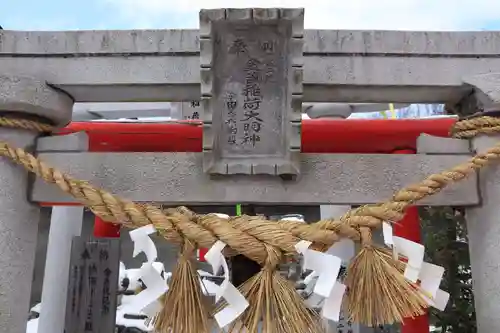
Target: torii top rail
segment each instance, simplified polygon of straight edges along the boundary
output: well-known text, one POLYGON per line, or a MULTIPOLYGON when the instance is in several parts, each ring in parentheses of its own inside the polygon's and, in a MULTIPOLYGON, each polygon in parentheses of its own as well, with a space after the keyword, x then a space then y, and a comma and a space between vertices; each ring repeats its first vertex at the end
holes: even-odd
MULTIPOLYGON (((317 187, 328 179, 333 160, 314 154, 302 154, 301 102, 305 101, 382 102, 444 102, 458 111, 498 110, 497 75, 500 65, 497 33, 428 33, 303 31, 304 11, 299 9, 220 9, 200 12, 200 32, 182 31, 43 33, 0 32, 0 67, 13 74, 0 76, 0 110, 6 111, 0 120, 3 134, 0 154, 11 159, 46 182, 54 184, 105 220, 133 228, 153 223, 165 239, 182 245, 182 254, 170 288, 164 299, 164 311, 154 320, 161 331, 206 332, 209 313, 202 304, 200 287, 189 260, 195 247, 209 247, 219 239, 228 245, 227 255, 242 254, 260 263, 264 270, 240 288, 251 305, 239 319, 253 333, 261 320, 265 331, 282 333, 317 332, 320 328, 314 314, 309 313, 293 289, 274 270, 282 257, 295 252, 295 245, 301 240, 312 241, 315 249, 323 250, 341 238, 347 237, 362 245, 362 249, 348 268, 346 306, 351 319, 370 325, 399 321, 403 318, 420 314, 428 305, 417 284, 408 281, 402 274, 405 264, 394 259, 387 251, 372 244, 371 229, 380 227, 383 221, 396 222, 406 208, 466 177, 500 157, 500 144, 480 152, 467 162, 448 169, 453 158, 462 163, 461 156, 448 156, 441 169, 414 185, 404 187, 387 202, 360 207, 335 220, 324 220, 313 224, 271 223, 259 217, 241 216, 226 220, 213 215, 197 215, 182 207, 164 211, 143 201, 157 201, 152 194, 146 199, 130 195, 137 203, 121 198, 51 167, 22 148, 33 144, 34 132, 49 132, 70 122, 72 103, 90 101, 200 100, 203 108, 202 158, 186 154, 173 154, 172 172, 182 164, 195 182, 203 178, 199 200, 210 198, 202 191, 208 187, 215 199, 237 182, 235 200, 258 197, 260 202, 273 202, 273 193, 279 193, 289 203, 302 202, 315 193, 314 201, 329 203, 337 188, 321 192, 323 199, 306 185, 317 187), (18 142, 18 149, 8 141, 18 142)), ((458 122, 453 129, 454 137, 471 138, 476 135, 498 133, 500 123, 497 118, 484 116, 458 122)), ((483 288, 478 314, 487 332, 497 329, 495 313, 484 306, 488 288, 483 288)), ((4 181, 12 188, 25 186, 27 179, 9 164, 1 163, 9 177, 4 181)), ((21 329, 19 315, 14 312, 11 323, 15 332, 21 329)), ((31 218, 29 205, 23 202, 18 214, 31 218)), ((456 149, 462 152, 465 146, 452 139, 443 139, 456 149)), ((15 279, 21 271, 13 265, 5 276, 15 279)), ((158 161, 155 155, 140 155, 135 161, 158 161)), ((5 195, 0 202, 10 213, 12 202, 5 195)), ((185 199, 186 188, 177 188, 178 203, 185 199)), ((479 204, 468 196, 453 204, 479 204)), ((32 193, 32 200, 50 202, 54 200, 39 200, 44 194, 32 193)), ((428 156, 428 160, 439 161, 443 156, 428 156)), ((122 165, 127 165, 126 154, 120 156, 122 165)), ((103 154, 101 167, 105 168, 107 154, 103 154)), ((480 187, 494 188, 491 183, 483 182, 480 187)), ((375 164, 377 156, 366 155, 375 164)), ((492 209, 489 201, 480 204, 492 209)), ((344 154, 342 160, 353 162, 344 154)))

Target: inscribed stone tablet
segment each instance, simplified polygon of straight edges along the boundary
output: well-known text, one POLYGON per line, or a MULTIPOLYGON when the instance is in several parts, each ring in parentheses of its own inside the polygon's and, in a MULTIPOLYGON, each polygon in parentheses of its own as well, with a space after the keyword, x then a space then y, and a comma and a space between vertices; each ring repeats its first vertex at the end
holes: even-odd
POLYGON ((215 37, 220 44, 214 51, 214 68, 217 73, 214 78, 214 85, 217 89, 214 103, 215 109, 223 112, 215 112, 213 117, 214 127, 220 134, 220 139, 216 141, 214 149, 218 149, 222 157, 248 156, 277 157, 282 157, 286 154, 285 137, 284 129, 288 118, 283 114, 289 103, 286 93, 287 79, 287 53, 289 37, 291 33, 291 25, 274 25, 234 24, 226 22, 221 22, 215 25, 215 37))
POLYGON ((72 247, 66 311, 65 333, 100 333, 113 332, 115 328, 116 308, 119 262, 119 239, 97 239, 87 240, 81 237, 74 237, 72 247))
POLYGON ((279 10, 268 9, 266 19, 258 20, 254 17, 263 14, 250 9, 240 10, 226 10, 225 15, 212 15, 219 18, 210 22, 210 34, 200 41, 202 74, 202 103, 204 110, 204 151, 210 153, 209 166, 204 169, 212 173, 275 174, 297 173, 298 169, 292 156, 294 151, 300 151, 300 122, 294 114, 297 106, 300 110, 301 90, 301 66, 295 64, 296 57, 294 51, 298 41, 302 42, 301 38, 293 38, 293 20, 279 18, 279 10))

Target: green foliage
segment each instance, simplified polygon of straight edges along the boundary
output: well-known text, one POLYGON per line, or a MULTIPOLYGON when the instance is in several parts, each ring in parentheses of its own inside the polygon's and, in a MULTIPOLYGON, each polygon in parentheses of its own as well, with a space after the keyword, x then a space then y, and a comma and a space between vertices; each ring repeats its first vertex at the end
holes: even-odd
POLYGON ((426 250, 426 261, 445 267, 445 274, 440 288, 450 293, 450 299, 444 312, 431 308, 431 322, 435 328, 434 332, 447 333, 473 333, 477 331, 476 325, 469 254, 466 225, 463 212, 449 207, 426 207, 421 210, 422 229, 426 250))

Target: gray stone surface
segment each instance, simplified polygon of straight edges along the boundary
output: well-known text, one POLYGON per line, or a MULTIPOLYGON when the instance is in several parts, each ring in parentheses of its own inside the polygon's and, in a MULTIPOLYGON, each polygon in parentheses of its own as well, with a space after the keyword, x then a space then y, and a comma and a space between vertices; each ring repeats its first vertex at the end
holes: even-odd
MULTIPOLYGON (((498 34, 494 32, 398 32, 376 31, 335 31, 312 30, 304 32, 304 101, 319 102, 442 102, 457 101, 473 88, 462 83, 463 77, 500 71, 498 34)), ((197 31, 148 31, 44 32, 23 32, 1 31, 0 36, 0 68, 13 73, 23 73, 40 76, 69 92, 79 101, 137 101, 164 100, 183 101, 196 100, 200 97, 199 50, 199 40, 197 31)))
POLYGON ((300 146, 302 83, 302 63, 297 63, 296 59, 302 59, 302 37, 293 38, 294 34, 293 28, 295 20, 303 20, 303 10, 298 10, 294 19, 287 19, 285 15, 286 9, 275 9, 252 9, 226 10, 224 15, 218 15, 222 10, 202 10, 200 14, 201 30, 210 30, 210 35, 204 36, 200 41, 201 88, 204 126, 203 131, 204 171, 213 174, 243 174, 296 175, 300 172, 298 161, 300 146))
MULTIPOLYGON (((41 159, 79 179, 87 180, 116 194, 135 201, 153 201, 177 204, 261 203, 272 204, 355 204, 373 203, 390 198, 394 192, 404 186, 421 180, 428 175, 456 165, 468 159, 469 155, 449 155, 445 156, 425 155, 408 155, 302 154, 301 175, 296 181, 285 181, 264 176, 251 178, 234 176, 229 179, 212 179, 202 172, 202 157, 200 153, 40 153, 41 159)), ((473 205, 479 202, 475 177, 471 177, 420 203, 424 205, 473 205)), ((54 186, 45 184, 37 179, 31 194, 32 200, 50 202, 71 202, 70 198, 54 186)))
POLYGON ((0 111, 4 111, 36 115, 52 121, 56 126, 65 126, 71 120, 71 116, 73 101, 69 95, 56 91, 44 81, 33 77, 17 75, 22 72, 13 71, 13 75, 5 74, 5 68, 0 65, 2 69, 2 74, 0 74, 0 111))
POLYGON ((62 135, 41 137, 37 138, 36 143, 36 152, 45 152, 84 151, 88 150, 89 141, 88 134, 83 132, 70 133, 72 134, 62 135))
MULTIPOLYGON (((28 173, 5 158, 0 158, 0 268, 0 333, 25 333, 27 316, 29 309, 31 283, 35 257, 35 251, 38 231, 39 213, 39 207, 27 202, 26 191, 28 184, 28 173)), ((0 140, 4 140, 19 147, 28 147, 33 145, 36 133, 3 128, 0 131, 0 140)))
MULTIPOLYGON (((498 255, 500 248, 500 226, 498 219, 498 201, 500 197, 500 188, 499 184, 500 174, 500 167, 497 162, 479 171, 479 180, 478 184, 480 191, 481 205, 477 207, 471 207, 466 210, 466 215, 472 274, 472 280, 478 333, 486 333, 498 331, 500 324, 500 318, 498 314, 500 310, 500 283, 498 278, 500 271, 500 261, 498 255)), ((466 114, 477 112, 477 107, 489 110, 498 111, 500 106, 500 96, 498 88, 499 74, 491 73, 487 75, 480 75, 464 78, 466 82, 474 86, 475 94, 464 100, 464 104, 460 106, 460 110, 466 114)), ((488 136, 480 135, 471 140, 473 150, 481 153, 498 144, 499 135, 488 136)))
MULTIPOLYGON (((500 243, 499 239, 500 231, 499 211, 500 189, 500 164, 494 163, 479 173, 479 184, 481 192, 482 202, 481 206, 468 208, 466 214, 469 245, 472 273, 472 278, 478 333, 484 333, 497 332, 500 325, 500 278, 500 259, 498 254, 500 250, 500 243)), ((483 152, 494 145, 498 144, 498 136, 493 137, 481 136, 473 139, 473 147, 479 151, 483 152)))
MULTIPOLYGON (((95 54, 99 55, 144 53, 198 55, 199 51, 199 30, 115 30, 93 31, 15 31, 3 30, 0 34, 1 38, 0 53, 7 55, 16 54, 40 56, 57 55, 80 55, 95 54)), ((428 55, 445 57, 456 56, 474 56, 496 57, 500 52, 500 35, 495 31, 459 32, 416 31, 374 31, 344 30, 304 30, 305 43, 304 48, 305 53, 355 54, 372 55, 382 54, 423 56, 428 55)))
POLYGON ((476 98, 482 105, 485 110, 489 110, 498 111, 500 108, 500 70, 499 72, 482 74, 478 75, 464 77, 464 82, 471 85, 475 87, 476 98))
POLYGON ((170 117, 173 119, 182 119, 181 110, 175 103, 165 102, 138 102, 116 103, 110 102, 108 103, 76 103, 73 108, 72 121, 86 121, 100 119, 113 119, 117 120, 121 118, 133 118, 142 117, 146 118, 151 117, 170 117))
POLYGON ((473 152, 472 151, 470 141, 461 139, 449 138, 438 137, 423 133, 417 139, 417 152, 421 154, 439 154, 443 155, 447 154, 454 155, 461 155, 473 152))
MULTIPOLYGON (((31 282, 34 265, 40 208, 27 201, 28 182, 28 176, 27 172, 6 158, 1 158, 0 163, 0 248, 2 255, 0 261, 0 332, 19 333, 26 331, 26 314, 28 314, 31 289, 31 282)), ((0 74, 0 111, 42 117, 53 122, 56 126, 63 126, 70 122, 73 102, 71 97, 52 88, 45 81, 29 76, 7 74, 6 68, 0 66, 4 74, 0 74)), ((0 128, 0 140, 5 141, 17 147, 32 150, 36 144, 36 132, 6 128, 0 128)))

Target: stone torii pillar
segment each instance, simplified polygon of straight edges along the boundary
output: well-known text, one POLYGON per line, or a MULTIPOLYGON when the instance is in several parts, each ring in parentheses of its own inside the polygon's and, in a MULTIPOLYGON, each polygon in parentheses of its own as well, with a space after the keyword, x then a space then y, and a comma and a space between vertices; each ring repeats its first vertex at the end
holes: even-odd
MULTIPOLYGON (((29 202, 27 197, 28 183, 28 173, 20 167, 5 158, 0 158, 0 316, 0 333, 24 333, 26 329, 27 316, 29 311, 29 305, 39 221, 39 207, 29 202)), ((70 122, 73 102, 71 97, 61 92, 55 90, 43 81, 28 77, 23 77, 0 75, 0 106, 1 116, 35 119, 52 123, 59 126, 63 126, 70 122)), ((0 141, 5 141, 17 146, 29 150, 34 147, 38 132, 9 128, 0 128, 0 141)))
MULTIPOLYGON (((500 210, 500 164, 493 163, 486 168, 479 171, 479 190, 482 201, 479 206, 466 208, 466 216, 472 274, 472 284, 474 296, 478 333, 485 333, 496 332, 500 326, 500 258, 498 254, 500 250, 500 220, 499 216, 500 210)), ((485 110, 480 116, 488 116, 499 117, 500 111, 500 74, 493 73, 465 78, 464 82, 474 87, 474 94, 462 101, 459 106, 467 114, 472 114, 480 110, 485 110)), ((487 136, 480 135, 471 140, 471 152, 482 153, 500 142, 500 134, 487 136)), ((447 147, 449 151, 451 143, 447 147)))
MULTIPOLYGON (((478 333, 496 332, 500 326, 500 260, 499 256, 500 246, 500 221, 499 217, 500 183, 500 168, 499 164, 494 164, 479 172, 479 184, 482 201, 481 206, 467 209, 466 214, 472 275, 472 281, 478 333)), ((499 142, 500 136, 496 135, 491 137, 482 135, 472 140, 472 148, 481 153, 499 142)))

